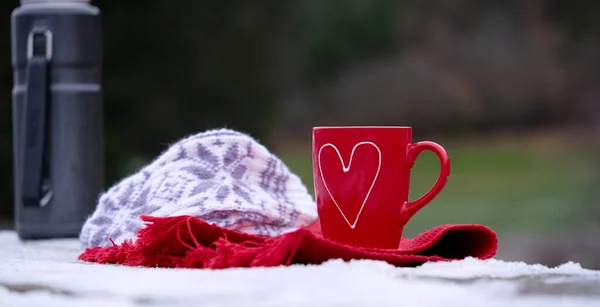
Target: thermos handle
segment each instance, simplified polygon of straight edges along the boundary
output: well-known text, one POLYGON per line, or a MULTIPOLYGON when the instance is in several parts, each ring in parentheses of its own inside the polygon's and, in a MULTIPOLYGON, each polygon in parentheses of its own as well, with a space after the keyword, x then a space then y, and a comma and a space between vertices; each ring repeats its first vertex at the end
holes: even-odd
POLYGON ((43 163, 44 157, 48 91, 48 72, 47 67, 52 57, 52 33, 45 29, 34 29, 29 33, 27 41, 27 62, 26 81, 27 87, 24 99, 22 129, 22 163, 21 167, 22 181, 22 201, 24 206, 43 206, 48 202, 49 197, 42 198, 43 163), (44 46, 45 53, 36 52, 34 46, 37 37, 39 44, 44 46))

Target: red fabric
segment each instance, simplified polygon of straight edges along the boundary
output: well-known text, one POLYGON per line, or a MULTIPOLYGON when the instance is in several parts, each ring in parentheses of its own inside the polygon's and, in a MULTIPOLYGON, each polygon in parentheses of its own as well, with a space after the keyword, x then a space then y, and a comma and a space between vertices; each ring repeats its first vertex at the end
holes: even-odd
POLYGON ((158 217, 140 216, 147 225, 138 232, 137 240, 107 247, 88 248, 78 258, 86 262, 110 263, 134 266, 220 269, 235 267, 265 267, 295 264, 318 264, 331 259, 363 259, 382 260, 396 266, 413 266, 432 261, 447 261, 471 257, 486 259, 494 256, 497 249, 497 238, 495 232, 483 225, 441 225, 425 232, 412 239, 403 238, 397 250, 352 247, 325 239, 321 234, 319 222, 298 230, 270 238, 261 237, 226 229, 191 216, 158 217))

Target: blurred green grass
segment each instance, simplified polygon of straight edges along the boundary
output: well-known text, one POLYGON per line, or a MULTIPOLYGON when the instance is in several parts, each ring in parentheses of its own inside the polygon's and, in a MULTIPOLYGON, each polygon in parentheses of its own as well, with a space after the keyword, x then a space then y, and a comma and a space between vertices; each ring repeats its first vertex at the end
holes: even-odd
MULTIPOLYGON (((410 236, 440 224, 449 223, 481 223, 489 226, 498 232, 513 233, 525 232, 529 233, 546 232, 575 225, 585 220, 589 209, 590 167, 591 155, 585 149, 566 145, 558 142, 552 146, 540 146, 526 142, 490 142, 440 142, 446 149, 451 159, 452 169, 448 184, 438 197, 413 217, 405 230, 405 234, 410 236)), ((414 200, 428 190, 437 178, 439 170, 439 163, 436 156, 430 152, 424 152, 419 157, 412 171, 410 200, 414 200)), ((277 153, 291 170, 300 176, 312 194, 313 187, 310 151, 309 145, 307 150, 282 151, 277 153)))

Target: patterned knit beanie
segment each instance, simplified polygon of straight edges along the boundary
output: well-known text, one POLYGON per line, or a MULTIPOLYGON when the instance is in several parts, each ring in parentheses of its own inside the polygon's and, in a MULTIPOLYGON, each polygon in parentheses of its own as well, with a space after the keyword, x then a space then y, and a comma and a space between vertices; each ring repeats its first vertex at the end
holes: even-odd
POLYGON ((134 238, 143 225, 140 215, 149 215, 160 217, 183 215, 191 215, 223 227, 251 234, 266 236, 274 236, 308 225, 317 219, 317 211, 315 203, 298 176, 292 173, 281 160, 248 135, 228 129, 213 130, 187 137, 175 143, 148 165, 114 185, 100 197, 96 210, 84 224, 80 236, 81 247, 109 246, 111 238, 116 244, 134 238))

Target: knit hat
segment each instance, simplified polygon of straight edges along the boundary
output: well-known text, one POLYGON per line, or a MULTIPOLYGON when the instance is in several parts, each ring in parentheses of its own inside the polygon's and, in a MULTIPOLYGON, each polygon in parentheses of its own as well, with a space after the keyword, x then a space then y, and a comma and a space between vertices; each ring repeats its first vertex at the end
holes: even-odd
POLYGON ((317 215, 316 205, 298 176, 292 173, 282 161, 251 137, 243 133, 227 129, 217 129, 190 136, 179 140, 148 165, 117 183, 100 196, 96 210, 84 223, 80 236, 81 247, 111 246, 111 240, 117 243, 136 238, 136 234, 145 225, 139 215, 162 217, 184 215, 193 216, 225 228, 249 234, 270 237, 292 231, 316 221, 317 215))

